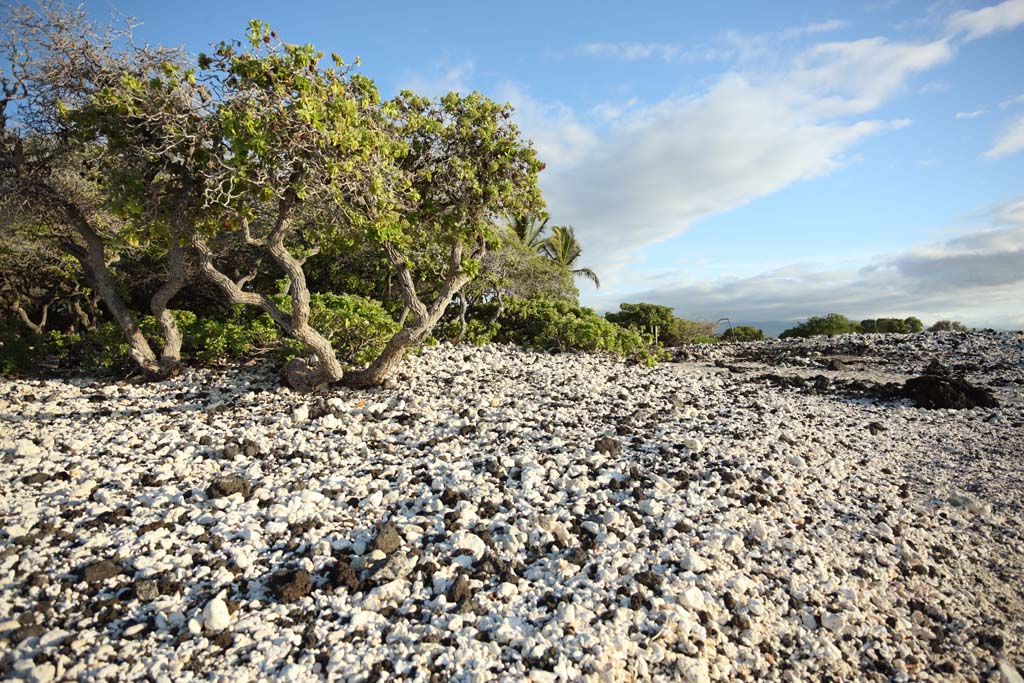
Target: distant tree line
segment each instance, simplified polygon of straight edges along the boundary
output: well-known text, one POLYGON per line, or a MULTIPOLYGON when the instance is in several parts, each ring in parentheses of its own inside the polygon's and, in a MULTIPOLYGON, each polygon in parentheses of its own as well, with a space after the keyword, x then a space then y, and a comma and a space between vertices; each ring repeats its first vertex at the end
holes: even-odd
MULTIPOLYGON (((824 316, 814 316, 803 322, 782 332, 779 338, 806 337, 824 335, 885 333, 906 334, 920 333, 925 330, 924 324, 919 318, 912 316, 903 319, 895 318, 881 318, 853 321, 840 314, 831 313, 824 316)), ((949 331, 967 332, 968 328, 958 321, 941 320, 928 327, 928 332, 949 331)))

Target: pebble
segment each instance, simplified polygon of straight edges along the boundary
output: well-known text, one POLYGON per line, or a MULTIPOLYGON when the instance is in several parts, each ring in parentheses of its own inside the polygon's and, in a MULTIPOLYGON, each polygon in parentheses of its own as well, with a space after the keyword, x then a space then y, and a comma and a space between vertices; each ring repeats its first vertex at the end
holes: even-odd
POLYGON ((220 631, 225 629, 230 625, 231 617, 227 606, 223 599, 217 597, 208 602, 203 611, 203 625, 207 631, 220 631))
POLYGON ((334 387, 299 404, 268 365, 185 371, 167 383, 137 384, 82 379, 0 382, 0 401, 24 413, 5 425, 0 510, 5 535, 0 554, 0 641, 16 655, 5 661, 9 675, 28 680, 34 668, 64 680, 124 680, 138 677, 137 661, 155 681, 365 679, 507 680, 600 681, 858 680, 974 677, 1016 683, 1024 640, 1023 557, 1007 550, 1023 538, 1024 485, 1016 445, 1024 420, 1024 334, 998 334, 843 337, 693 347, 674 351, 680 361, 646 368, 601 355, 533 353, 502 346, 428 347, 407 357, 386 386, 367 392, 334 387), (935 358, 993 391, 999 406, 972 410, 930 410, 904 401, 845 395, 839 378, 825 384, 814 379, 835 355, 852 358, 841 375, 900 384, 935 358), (768 374, 809 376, 803 387, 760 379, 768 374), (39 448, 18 456, 19 439, 39 448), (99 408, 111 412, 103 420, 85 419, 99 408))

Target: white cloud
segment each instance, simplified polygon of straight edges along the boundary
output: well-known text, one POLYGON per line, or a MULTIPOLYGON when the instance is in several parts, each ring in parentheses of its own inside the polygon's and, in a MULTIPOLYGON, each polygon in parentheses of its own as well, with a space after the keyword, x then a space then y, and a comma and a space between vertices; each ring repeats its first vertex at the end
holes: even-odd
POLYGON ((471 60, 453 64, 444 64, 435 66, 431 75, 415 74, 409 74, 405 77, 400 85, 400 89, 408 89, 429 97, 440 97, 452 92, 468 93, 473 89, 468 85, 475 72, 475 63, 471 60))
POLYGON ((709 47, 702 49, 688 48, 680 44, 671 43, 623 41, 625 42, 593 42, 580 45, 573 50, 573 54, 577 56, 619 59, 629 61, 656 59, 666 62, 682 62, 719 61, 728 59, 732 54, 731 49, 709 47))
POLYGON ((726 32, 717 43, 700 47, 675 43, 629 41, 611 42, 592 42, 581 44, 571 51, 576 56, 634 61, 654 59, 671 63, 711 61, 726 61, 742 53, 759 53, 766 49, 768 45, 783 42, 795 41, 810 36, 833 31, 846 27, 848 22, 833 19, 789 28, 779 31, 753 35, 743 35, 733 31, 726 32))
POLYGON ((1001 109, 1005 109, 1009 107, 1024 105, 1024 94, 1023 94, 1008 98, 1003 101, 999 105, 1001 109))
POLYGON ((945 82, 932 81, 921 86, 918 91, 921 94, 926 94, 949 91, 952 88, 952 84, 945 82))
POLYGON ((848 22, 833 19, 821 22, 807 24, 802 26, 789 28, 782 31, 779 35, 784 40, 794 40, 805 36, 818 34, 838 30, 847 26, 848 22))
POLYGON ((508 83, 497 89, 496 100, 509 102, 515 107, 515 121, 533 142, 539 157, 548 167, 547 175, 580 163, 587 153, 598 144, 598 136, 595 130, 581 122, 571 108, 559 103, 545 103, 533 97, 517 85, 508 83))
POLYGON ((894 43, 881 38, 843 43, 833 42, 807 48, 780 70, 767 73, 733 71, 722 76, 702 94, 677 96, 644 106, 605 107, 581 119, 567 106, 543 104, 511 87, 506 96, 517 105, 517 119, 550 167, 540 178, 554 222, 574 225, 586 249, 585 260, 614 288, 619 267, 635 260, 644 247, 674 236, 701 219, 730 210, 803 180, 824 176, 851 162, 850 148, 867 137, 906 126, 909 120, 887 121, 863 116, 900 91, 914 74, 951 59, 952 50, 948 43, 894 43))
POLYGON ((1024 24, 1024 0, 1006 0, 1002 3, 973 11, 960 11, 953 14, 947 21, 947 34, 951 36, 964 35, 964 40, 968 41, 980 38, 996 32, 1010 30, 1024 24))
POLYGON ((995 141, 992 147, 985 152, 984 157, 992 159, 996 159, 1011 155, 1024 150, 1024 114, 1016 118, 1003 132, 995 141))
POLYGON ((958 120, 963 119, 971 119, 976 118, 983 115, 987 113, 987 109, 981 109, 970 112, 957 112, 954 118, 958 120))
POLYGON ((854 318, 920 316, 929 320, 948 318, 960 319, 972 325, 1024 328, 1024 312, 1019 305, 1024 298, 1024 199, 999 209, 991 226, 940 243, 913 247, 901 253, 877 256, 861 268, 824 269, 801 263, 773 269, 751 277, 722 279, 714 283, 666 285, 628 295, 625 300, 644 301, 673 306, 681 316, 714 320, 726 315, 735 323, 791 322, 830 312, 839 312, 854 318))

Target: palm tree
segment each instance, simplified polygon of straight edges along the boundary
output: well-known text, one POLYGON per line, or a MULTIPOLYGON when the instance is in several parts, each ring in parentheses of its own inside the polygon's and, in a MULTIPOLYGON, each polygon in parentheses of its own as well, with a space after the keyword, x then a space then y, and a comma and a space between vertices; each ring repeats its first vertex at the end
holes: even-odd
POLYGON ((573 275, 585 277, 594 283, 598 289, 600 284, 598 277, 592 270, 586 267, 575 268, 582 252, 582 247, 576 237, 573 226, 554 226, 550 237, 545 240, 540 248, 540 252, 548 258, 572 271, 573 275))
POLYGON ((543 245, 547 240, 546 234, 549 217, 546 213, 528 215, 510 215, 507 220, 511 234, 523 245, 541 254, 543 245))

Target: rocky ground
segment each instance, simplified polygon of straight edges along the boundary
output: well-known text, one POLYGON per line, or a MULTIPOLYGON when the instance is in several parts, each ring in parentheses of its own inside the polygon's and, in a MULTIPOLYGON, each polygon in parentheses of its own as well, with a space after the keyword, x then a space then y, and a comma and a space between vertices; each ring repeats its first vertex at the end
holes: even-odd
POLYGON ((694 348, 651 370, 601 356, 532 353, 505 347, 435 347, 407 360, 390 386, 365 393, 339 389, 317 398, 288 393, 264 367, 189 372, 170 382, 146 385, 84 379, 0 383, 0 677, 31 680, 544 681, 720 680, 843 681, 1019 681, 1024 659, 1024 334, 847 337, 694 348), (916 407, 933 400, 905 386, 932 362, 928 393, 977 407, 953 410, 916 407))

